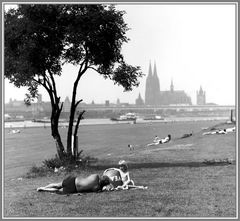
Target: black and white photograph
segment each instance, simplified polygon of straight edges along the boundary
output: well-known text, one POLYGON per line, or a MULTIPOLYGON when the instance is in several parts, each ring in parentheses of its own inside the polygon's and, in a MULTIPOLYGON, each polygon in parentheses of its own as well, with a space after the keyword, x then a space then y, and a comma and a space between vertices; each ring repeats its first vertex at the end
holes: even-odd
POLYGON ((113 2, 95 1, 63 2, 59 1, 27 2, 18 1, 14 2, 2 2, 2 219, 83 219, 87 218, 102 219, 144 219, 148 218, 161 219, 209 219, 238 219, 238 114, 238 1, 188 2, 163 1, 159 2, 113 2))

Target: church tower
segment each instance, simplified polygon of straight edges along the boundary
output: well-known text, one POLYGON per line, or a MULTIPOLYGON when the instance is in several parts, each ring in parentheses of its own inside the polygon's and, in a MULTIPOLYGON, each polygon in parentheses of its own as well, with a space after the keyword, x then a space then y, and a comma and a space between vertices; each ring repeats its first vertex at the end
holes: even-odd
POLYGON ((140 92, 139 95, 135 102, 135 103, 137 106, 141 106, 144 105, 144 102, 142 98, 140 92))
POLYGON ((152 70, 151 63, 149 64, 149 68, 148 75, 146 81, 145 96, 145 104, 148 105, 152 105, 153 103, 153 89, 154 89, 152 85, 153 79, 152 70))
POLYGON ((160 92, 160 86, 159 79, 157 73, 156 62, 154 62, 153 80, 153 98, 154 96, 153 100, 153 104, 155 105, 159 104, 160 92))
POLYGON ((145 98, 145 104, 148 105, 157 105, 159 104, 160 96, 160 86, 159 79, 157 73, 156 63, 154 61, 154 65, 153 72, 152 71, 151 61, 149 65, 149 70, 148 75, 146 81, 145 98))
POLYGON ((173 80, 171 79, 170 91, 173 92, 174 92, 174 89, 173 80))
POLYGON ((199 91, 197 91, 197 105, 205 105, 206 103, 206 97, 205 90, 204 92, 201 86, 200 87, 199 91))
MULTIPOLYGON (((192 104, 191 99, 185 92, 184 90, 177 90, 174 88, 173 79, 171 79, 171 83, 169 89, 170 90, 162 91, 160 89, 160 83, 159 78, 157 72, 156 62, 154 62, 153 70, 151 65, 151 61, 150 60, 148 75, 146 80, 145 95, 145 105, 160 105, 185 104, 190 105, 192 104)), ((200 89, 199 96, 197 92, 197 94, 199 102, 205 104, 205 91, 204 93, 201 87, 200 89)), ((140 101, 140 97, 139 95, 138 101, 140 101)))

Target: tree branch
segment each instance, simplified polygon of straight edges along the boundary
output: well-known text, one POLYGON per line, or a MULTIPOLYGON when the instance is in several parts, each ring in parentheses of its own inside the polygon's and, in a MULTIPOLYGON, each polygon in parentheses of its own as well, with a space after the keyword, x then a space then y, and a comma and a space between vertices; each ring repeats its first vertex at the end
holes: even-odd
POLYGON ((59 118, 60 115, 63 107, 63 102, 61 102, 61 106, 60 107, 57 111, 57 117, 59 118))
POLYGON ((61 113, 63 106, 64 102, 61 102, 61 105, 59 110, 60 110, 61 113))
POLYGON ((75 109, 76 109, 79 103, 83 101, 82 99, 78 101, 77 101, 75 105, 75 109))
POLYGON ((79 69, 77 78, 74 84, 75 84, 77 85, 80 79, 80 78, 83 74, 88 68, 88 60, 89 62, 88 55, 88 51, 85 45, 84 47, 86 54, 85 58, 80 65, 80 68, 79 69), (84 65, 84 69, 83 67, 84 65))
POLYGON ((92 69, 97 72, 99 71, 95 68, 91 66, 88 66, 88 68, 92 69))
POLYGON ((53 72, 52 74, 51 70, 48 69, 48 71, 51 81, 52 81, 53 91, 56 101, 57 101, 57 92, 55 80, 53 76, 53 72))
POLYGON ((73 86, 72 99, 72 107, 71 107, 74 115, 77 106, 81 101, 81 100, 76 103, 75 104, 76 94, 78 83, 86 68, 86 65, 85 68, 82 70, 84 63, 85 62, 82 62, 79 69, 78 74, 73 86))
POLYGON ((32 80, 33 81, 43 86, 47 91, 48 93, 50 90, 47 86, 45 82, 44 83, 40 81, 42 80, 38 77, 38 80, 34 79, 33 77, 32 80))
POLYGON ((49 95, 52 107, 54 106, 54 98, 52 92, 52 88, 50 83, 49 80, 46 75, 44 75, 43 80, 45 82, 43 82, 39 79, 37 80, 33 78, 31 79, 35 82, 36 82, 41 85, 45 88, 49 95))
POLYGON ((82 117, 85 112, 85 110, 84 110, 81 112, 80 113, 78 117, 74 132, 74 138, 77 134, 77 133, 79 125, 81 119, 83 119, 83 117, 82 117))

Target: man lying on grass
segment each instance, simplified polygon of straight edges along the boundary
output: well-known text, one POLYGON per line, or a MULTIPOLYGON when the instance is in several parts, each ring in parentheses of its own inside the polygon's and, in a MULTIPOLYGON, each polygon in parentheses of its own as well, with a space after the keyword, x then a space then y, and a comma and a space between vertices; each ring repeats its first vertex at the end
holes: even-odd
POLYGON ((106 176, 101 176, 101 177, 97 174, 93 174, 85 178, 80 177, 70 176, 66 177, 62 182, 56 183, 52 183, 44 187, 41 187, 37 188, 37 191, 43 191, 60 193, 67 194, 73 193, 90 192, 98 192, 103 190, 103 187, 110 184, 110 179, 106 176))

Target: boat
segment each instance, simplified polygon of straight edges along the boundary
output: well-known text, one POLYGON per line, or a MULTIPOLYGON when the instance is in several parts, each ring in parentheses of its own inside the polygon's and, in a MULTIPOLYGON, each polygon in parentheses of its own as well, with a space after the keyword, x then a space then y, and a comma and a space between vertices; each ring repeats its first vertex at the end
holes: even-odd
POLYGON ((161 116, 157 115, 149 115, 145 117, 144 116, 144 120, 163 120, 165 119, 161 116))
POLYGON ((10 119, 5 119, 4 122, 24 122, 25 120, 26 119, 12 118, 10 119))
POLYGON ((23 116, 19 116, 13 117, 8 114, 4 114, 4 121, 7 122, 21 122, 25 121, 25 120, 23 116))
POLYGON ((44 118, 42 119, 33 119, 32 122, 39 123, 50 123, 51 122, 50 119, 44 118))
POLYGON ((115 118, 111 118, 112 121, 136 121, 137 117, 135 113, 128 113, 126 114, 118 116, 120 117, 115 118))

